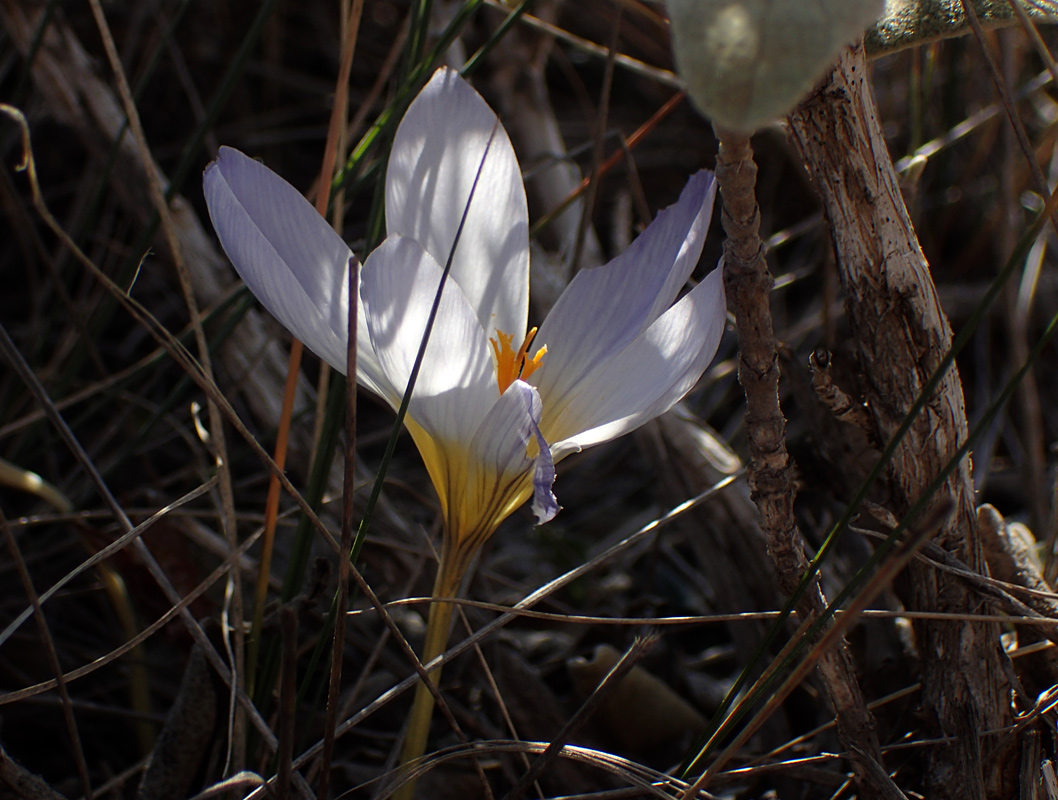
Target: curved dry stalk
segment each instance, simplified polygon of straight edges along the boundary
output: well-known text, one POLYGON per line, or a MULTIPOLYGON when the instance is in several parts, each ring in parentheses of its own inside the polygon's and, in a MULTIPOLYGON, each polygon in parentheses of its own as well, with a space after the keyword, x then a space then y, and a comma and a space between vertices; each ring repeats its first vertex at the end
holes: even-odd
MULTIPOLYGON (((158 169, 155 165, 129 84, 101 5, 100 0, 88 0, 113 73, 124 111, 142 163, 149 166, 146 171, 149 193, 164 230, 187 309, 192 322, 198 356, 205 376, 212 380, 213 373, 211 357, 191 279, 158 169)), ((233 684, 230 703, 229 746, 225 769, 230 765, 233 772, 242 772, 245 755, 246 722, 236 700, 237 688, 245 680, 243 606, 240 570, 231 570, 226 592, 223 618, 225 630, 224 643, 230 663, 233 684)), ((238 543, 233 487, 223 422, 218 406, 211 398, 206 398, 211 431, 207 445, 212 452, 219 476, 219 492, 221 503, 220 521, 230 548, 235 549, 238 543)))
POLYGON ((55 675, 56 687, 60 697, 64 720, 66 726, 75 763, 82 785, 86 800, 93 800, 93 793, 86 760, 77 724, 74 716, 72 703, 62 671, 52 635, 46 619, 37 593, 17 542, 4 514, 0 509, 0 530, 5 538, 10 556, 16 567, 23 589, 31 603, 38 626, 38 630, 50 667, 55 675))
POLYGON ((656 632, 649 632, 645 635, 636 638, 631 647, 623 653, 594 688, 589 696, 554 737, 540 757, 536 759, 503 800, 520 800, 548 766, 556 759, 563 748, 578 732, 605 700, 613 694, 638 661, 656 645, 658 637, 656 632))
MULTIPOLYGON (((662 800, 674 800, 686 786, 684 782, 669 775, 626 758, 590 748, 567 744, 555 750, 557 758, 566 759, 605 771, 637 788, 636 797, 656 797, 662 800)), ((408 779, 418 779, 431 770, 445 763, 467 759, 477 760, 484 757, 502 754, 541 755, 547 753, 550 746, 549 742, 529 742, 496 739, 453 746, 436 752, 415 767, 408 779)), ((621 797, 626 794, 618 789, 614 796, 621 797)), ((353 789, 367 788, 368 783, 353 789)), ((709 795, 702 794, 703 800, 709 795)))
MULTIPOLYGON (((737 476, 728 476, 713 486, 672 509, 592 558, 535 590, 498 618, 483 626, 444 653, 446 659, 455 658, 518 617, 520 612, 532 607, 555 592, 586 575, 597 567, 631 548, 731 484, 737 476)), ((419 670, 382 694, 339 725, 336 730, 336 737, 343 735, 414 685, 422 681, 422 666, 415 660, 419 670)), ((299 768, 318 755, 322 748, 322 741, 318 741, 296 758, 293 767, 299 768)), ((385 610, 366 584, 361 583, 361 587, 376 610, 385 610)), ((411 654, 410 648, 402 636, 397 640, 405 654, 411 654)), ((388 628, 397 631, 392 619, 387 613, 383 618, 388 628)), ((353 579, 363 580, 354 569, 353 579)))

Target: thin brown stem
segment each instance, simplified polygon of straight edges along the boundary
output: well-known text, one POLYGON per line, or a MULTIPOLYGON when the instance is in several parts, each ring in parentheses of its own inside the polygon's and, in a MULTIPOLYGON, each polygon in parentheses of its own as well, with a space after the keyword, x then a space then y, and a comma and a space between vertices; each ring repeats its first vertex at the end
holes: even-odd
MULTIPOLYGON (((129 125, 147 178, 149 193, 167 239, 183 297, 192 324, 198 357, 205 375, 211 378, 213 373, 210 353, 190 275, 162 183, 160 172, 153 160, 135 102, 100 1, 88 0, 103 43, 129 125)), ((216 402, 207 397, 207 408, 210 424, 209 438, 206 442, 213 456, 220 479, 218 486, 221 504, 220 522, 229 547, 234 550, 238 545, 233 488, 222 415, 216 402)), ((234 570, 230 573, 224 608, 225 628, 224 642, 231 667, 233 686, 238 687, 245 677, 244 651, 243 602, 240 571, 234 570)), ((228 766, 233 774, 242 771, 244 765, 246 720, 236 700, 237 691, 232 692, 230 705, 228 766)))
POLYGON ((622 16, 618 7, 612 24, 611 37, 606 66, 593 148, 591 171, 588 177, 588 188, 579 225, 573 258, 571 263, 574 271, 578 269, 591 219, 598 187, 598 182, 603 155, 612 89, 614 66, 622 16))
POLYGON ((278 735, 277 762, 277 771, 275 789, 276 800, 288 800, 291 780, 296 707, 297 681, 297 639, 298 621, 296 612, 290 606, 281 608, 279 616, 282 640, 282 647, 278 735))
POLYGON ((0 526, 7 544, 10 557, 15 565, 24 591, 32 606, 41 639, 49 664, 55 676, 56 684, 78 774, 81 781, 86 800, 90 800, 94 797, 83 748, 73 712, 73 706, 66 684, 53 639, 37 593, 15 537, 7 522, 6 516, 0 510, 0 526))
POLYGON ((749 443, 750 461, 748 478, 752 497, 758 507, 769 550, 776 563, 782 592, 792 594, 807 566, 793 514, 794 490, 785 441, 785 420, 780 409, 778 393, 779 368, 770 307, 770 292, 773 282, 766 265, 759 233, 760 217, 755 195, 757 169, 748 137, 717 130, 720 145, 716 173, 723 204, 721 220, 727 235, 724 247, 724 280, 729 307, 735 315, 739 344, 738 375, 747 399, 746 427, 749 443))
MULTIPOLYGON (((266 498, 264 530, 252 613, 251 632, 247 657, 247 691, 253 697, 256 689, 256 673, 264 616, 264 610, 267 600, 281 491, 281 485, 278 477, 273 473, 269 478, 268 492, 266 498)), ((299 340, 293 338, 288 359, 288 369, 274 452, 274 461, 281 468, 285 467, 290 428, 294 403, 297 392, 303 347, 299 340)))
MULTIPOLYGON (((344 466, 341 545, 339 549, 338 587, 335 602, 335 622, 331 653, 331 659, 318 796, 327 799, 341 684, 354 526, 355 460, 357 409, 356 397, 359 263, 354 255, 348 263, 348 295, 350 299, 347 323, 347 355, 346 372, 348 376, 346 415, 346 450, 344 466)), ((352 6, 342 5, 343 48, 336 89, 335 103, 330 120, 316 206, 322 217, 328 204, 330 181, 336 165, 344 156, 344 134, 346 127, 348 87, 363 5, 362 0, 353 0, 352 6)), ((337 226, 341 219, 341 202, 334 210, 334 220, 337 226)))
MULTIPOLYGON (((748 136, 717 129, 719 142, 716 175, 723 202, 722 221, 727 237, 724 247, 724 278, 729 307, 734 312, 739 342, 739 376, 747 401, 746 426, 750 455, 748 478, 752 498, 760 511, 762 528, 775 566, 781 591, 788 596, 795 592, 808 566, 803 538, 795 522, 793 506, 795 491, 785 439, 785 422, 778 396, 779 367, 770 306, 771 279, 759 234, 760 214, 755 195, 757 168, 748 136)), ((853 756, 861 790, 872 793, 868 778, 873 772, 864 761, 882 762, 874 717, 868 710, 843 637, 834 637, 834 646, 821 653, 817 666, 824 690, 837 717, 839 735, 853 756)), ((827 604, 818 583, 803 594, 796 607, 803 620, 819 615, 827 604)))

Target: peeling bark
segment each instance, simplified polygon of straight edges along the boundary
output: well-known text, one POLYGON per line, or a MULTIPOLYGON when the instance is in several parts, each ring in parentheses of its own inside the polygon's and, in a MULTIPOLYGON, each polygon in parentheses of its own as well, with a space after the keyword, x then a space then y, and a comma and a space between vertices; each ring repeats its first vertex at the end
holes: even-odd
MULTIPOLYGON (((888 443, 949 348, 952 335, 902 197, 878 121, 862 49, 847 52, 828 78, 789 118, 792 137, 821 196, 831 227, 843 284, 845 305, 858 353, 869 410, 880 441, 888 443)), ((1007 686, 1001 669, 998 626, 990 623, 922 621, 915 626, 923 662, 923 706, 935 734, 954 738, 932 750, 926 779, 928 796, 970 798, 1011 796, 1009 763, 982 734, 1010 722, 1007 686)), ((888 470, 895 514, 908 512, 968 436, 959 372, 953 365, 897 448, 888 470)), ((977 533, 969 459, 965 457, 934 498, 933 506, 950 501, 954 509, 935 542, 978 572, 984 567, 977 533)), ((976 612, 980 601, 962 581, 917 563, 911 567, 906 605, 913 610, 964 614, 976 612)))

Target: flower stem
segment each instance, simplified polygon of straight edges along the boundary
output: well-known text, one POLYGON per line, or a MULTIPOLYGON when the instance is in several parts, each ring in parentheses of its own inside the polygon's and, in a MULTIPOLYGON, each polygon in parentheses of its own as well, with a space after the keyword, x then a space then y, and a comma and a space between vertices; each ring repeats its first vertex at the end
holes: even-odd
MULTIPOLYGON (((452 598, 457 594, 462 578, 462 570, 452 568, 451 561, 448 557, 449 549, 445 547, 432 594, 433 600, 429 613, 421 661, 425 665, 445 651, 448 640, 454 604, 446 602, 437 602, 437 598, 452 598)), ((428 673, 429 683, 421 682, 417 685, 399 764, 404 768, 424 754, 426 746, 435 703, 432 687, 438 687, 442 668, 438 666, 428 673)), ((413 800, 416 782, 410 779, 397 789, 392 796, 394 800, 413 800)))

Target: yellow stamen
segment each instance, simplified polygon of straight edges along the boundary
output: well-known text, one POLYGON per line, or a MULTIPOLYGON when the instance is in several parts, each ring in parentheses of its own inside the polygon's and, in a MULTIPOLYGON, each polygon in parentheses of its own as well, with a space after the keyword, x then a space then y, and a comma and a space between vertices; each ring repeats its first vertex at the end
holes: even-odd
POLYGON ((542 360, 547 351, 546 345, 538 349, 534 356, 527 361, 528 349, 537 331, 535 326, 529 331, 517 352, 512 349, 513 334, 507 334, 497 329, 495 339, 489 338, 496 358, 497 384, 501 395, 518 378, 527 378, 541 366, 542 360))
POLYGON ((528 378, 531 375, 541 366, 544 355, 547 353, 547 346, 545 345, 538 349, 535 355, 529 360, 523 363, 521 374, 522 379, 528 378))

